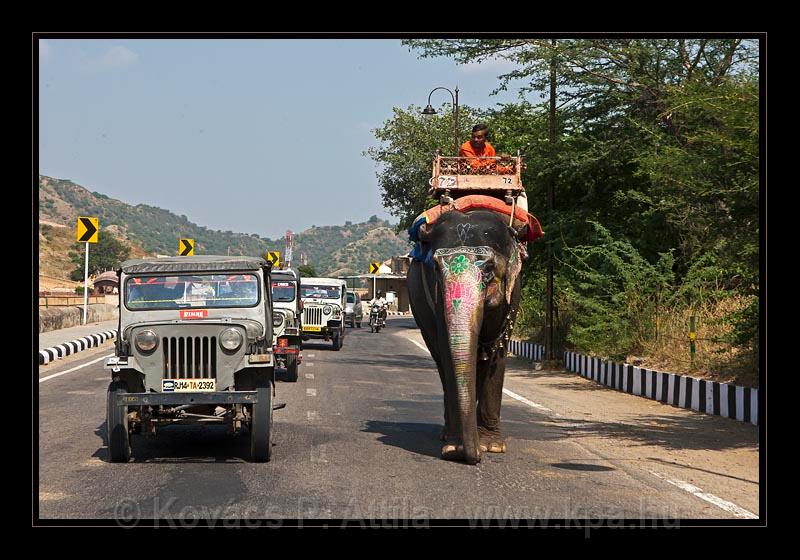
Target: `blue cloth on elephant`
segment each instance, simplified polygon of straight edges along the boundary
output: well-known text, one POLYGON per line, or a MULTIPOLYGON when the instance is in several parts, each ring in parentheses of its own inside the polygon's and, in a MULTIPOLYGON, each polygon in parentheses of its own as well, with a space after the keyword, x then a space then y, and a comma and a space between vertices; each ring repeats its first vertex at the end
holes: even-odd
POLYGON ((413 248, 410 255, 413 259, 424 263, 429 266, 433 266, 432 253, 431 248, 421 242, 418 237, 419 230, 422 225, 429 222, 429 218, 426 212, 422 212, 414 221, 408 230, 409 238, 414 244, 413 248))

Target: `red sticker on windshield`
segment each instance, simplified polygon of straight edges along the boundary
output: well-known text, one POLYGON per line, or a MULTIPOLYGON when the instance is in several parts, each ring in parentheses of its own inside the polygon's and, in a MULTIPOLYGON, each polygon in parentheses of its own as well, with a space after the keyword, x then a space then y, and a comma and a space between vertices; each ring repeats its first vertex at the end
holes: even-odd
POLYGON ((201 310, 180 310, 180 319, 196 319, 205 318, 208 316, 208 312, 205 308, 201 310))

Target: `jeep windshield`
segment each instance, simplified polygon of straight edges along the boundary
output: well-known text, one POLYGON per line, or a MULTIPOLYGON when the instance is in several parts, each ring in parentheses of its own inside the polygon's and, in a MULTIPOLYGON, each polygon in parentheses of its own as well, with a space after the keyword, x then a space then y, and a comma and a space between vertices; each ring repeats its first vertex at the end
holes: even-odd
POLYGON ((259 303, 258 277, 253 274, 193 274, 187 275, 130 277, 126 280, 125 305, 129 310, 165 310, 202 307, 209 308, 252 307, 259 303))
POLYGON ((272 281, 272 292, 273 302, 292 302, 295 298, 296 289, 294 282, 282 281, 272 281))
POLYGON ((314 298, 339 300, 341 297, 341 288, 336 286, 324 286, 309 284, 301 285, 301 298, 314 298))

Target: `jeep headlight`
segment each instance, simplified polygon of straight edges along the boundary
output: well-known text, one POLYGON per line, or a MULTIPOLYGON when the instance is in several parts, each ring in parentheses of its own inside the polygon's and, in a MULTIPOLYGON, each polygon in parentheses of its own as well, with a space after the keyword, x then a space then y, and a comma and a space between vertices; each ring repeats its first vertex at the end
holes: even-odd
POLYGON ((158 338, 155 332, 149 329, 138 332, 135 338, 135 343, 138 350, 143 353, 148 354, 154 351, 158 344, 158 338))
POLYGON ((273 327, 277 328, 281 326, 284 322, 284 318, 283 314, 279 313, 274 313, 273 318, 273 327))
POLYGON ((240 347, 243 341, 243 337, 239 331, 233 328, 228 328, 221 333, 219 337, 220 346, 229 351, 235 351, 240 347))
POLYGON ((330 315, 332 313, 332 309, 333 309, 331 305, 325 305, 323 309, 323 313, 326 315, 330 315))

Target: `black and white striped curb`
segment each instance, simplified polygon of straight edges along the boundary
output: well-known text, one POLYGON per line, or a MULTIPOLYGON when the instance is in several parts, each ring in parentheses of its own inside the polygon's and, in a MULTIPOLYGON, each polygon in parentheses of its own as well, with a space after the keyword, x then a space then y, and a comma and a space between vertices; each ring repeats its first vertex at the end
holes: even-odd
POLYGON ((402 316, 407 315, 411 315, 411 313, 410 311, 406 312, 398 311, 390 311, 392 310, 386 312, 389 315, 398 315, 402 316))
POLYGON ((655 400, 674 406, 725 417, 758 425, 758 389, 708 381, 687 376, 650 370, 631 365, 604 361, 600 359, 572 352, 564 352, 564 363, 567 370, 617 390, 655 400))
POLYGON ((48 348, 39 351, 39 365, 46 364, 57 359, 97 346, 110 339, 116 337, 117 330, 110 330, 99 333, 90 335, 48 348))
POLYGON ((508 351, 518 356, 523 357, 531 361, 541 361, 544 356, 544 345, 517 340, 509 340, 508 351))

